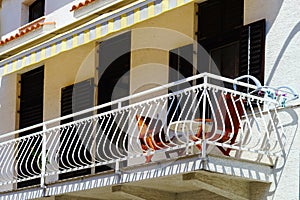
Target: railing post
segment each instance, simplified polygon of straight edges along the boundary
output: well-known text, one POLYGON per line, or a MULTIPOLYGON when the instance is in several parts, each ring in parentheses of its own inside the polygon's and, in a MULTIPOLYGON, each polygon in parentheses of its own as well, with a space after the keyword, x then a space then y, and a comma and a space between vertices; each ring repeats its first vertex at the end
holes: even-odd
POLYGON ((117 176, 117 184, 120 184, 121 180, 121 176, 120 165, 120 161, 118 160, 116 160, 115 167, 115 173, 117 176))
POLYGON ((205 95, 204 96, 203 101, 202 118, 202 142, 201 147, 202 145, 201 154, 201 164, 202 169, 206 169, 207 161, 206 148, 207 142, 205 136, 205 121, 206 115, 205 117, 206 109, 206 105, 207 99, 206 101, 207 88, 208 78, 206 74, 204 77, 204 89, 203 91, 205 95))
POLYGON ((42 140, 42 144, 41 161, 42 161, 41 164, 41 179, 40 184, 42 189, 43 187, 43 194, 45 197, 45 191, 46 193, 45 188, 46 190, 45 183, 45 178, 46 170, 47 158, 45 157, 47 157, 46 153, 47 155, 46 144, 46 132, 47 128, 45 124, 43 126, 42 140))

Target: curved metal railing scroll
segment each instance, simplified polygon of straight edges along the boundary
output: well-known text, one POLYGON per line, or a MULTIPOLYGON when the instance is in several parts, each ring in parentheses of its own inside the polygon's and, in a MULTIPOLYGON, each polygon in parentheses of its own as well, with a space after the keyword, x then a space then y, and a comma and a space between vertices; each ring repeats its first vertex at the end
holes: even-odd
POLYGON ((275 88, 275 99, 271 94, 271 89, 260 85, 251 85, 243 82, 205 73, 172 83, 83 111, 10 133, 0 136, 0 185, 23 182, 31 180, 41 179, 40 183, 43 187, 45 177, 70 173, 81 172, 99 168, 101 166, 107 166, 107 169, 115 167, 117 163, 130 160, 131 165, 151 161, 153 154, 158 159, 165 159, 164 153, 177 150, 178 156, 182 156, 192 153, 201 153, 207 154, 206 145, 215 146, 221 154, 229 156, 236 151, 247 151, 259 154, 276 156, 281 155, 283 146, 284 130, 280 123, 277 111, 278 107, 286 106, 287 99, 282 104, 282 97, 286 98, 292 95, 292 99, 299 97, 292 89, 285 87, 275 88), (179 87, 183 84, 190 83, 194 80, 200 80, 201 84, 188 87, 179 87), (76 121, 58 125, 62 121, 71 117, 78 117, 76 121), (113 108, 109 111, 102 113, 98 110, 108 106, 113 108), (223 83, 234 86, 238 89, 224 87, 223 83), (23 137, 16 137, 25 132, 30 133, 23 137), (79 116, 89 113, 88 117, 83 118, 79 116), (249 92, 244 92, 243 88, 247 88, 249 92), (165 92, 173 89, 172 93, 165 92), (192 147, 197 150, 191 152, 192 147), (212 84, 216 82, 223 84, 212 84), (127 106, 125 102, 130 102, 127 106))

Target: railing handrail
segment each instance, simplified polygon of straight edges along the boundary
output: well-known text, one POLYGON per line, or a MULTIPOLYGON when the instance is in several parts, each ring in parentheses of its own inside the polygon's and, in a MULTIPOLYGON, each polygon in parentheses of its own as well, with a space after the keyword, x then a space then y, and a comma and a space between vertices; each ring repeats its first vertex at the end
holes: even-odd
POLYGON ((149 94, 156 92, 175 86, 192 81, 198 79, 202 78, 207 77, 211 79, 231 83, 234 85, 238 85, 256 90, 263 87, 246 83, 236 80, 224 77, 206 72, 205 72, 203 73, 186 78, 173 82, 163 85, 155 87, 151 89, 134 94, 109 102, 90 108, 77 112, 64 116, 55 118, 38 124, 21 129, 3 134, 0 135, 0 139, 12 136, 19 133, 34 129, 40 127, 47 127, 48 124, 56 123, 69 118, 74 117, 94 111, 109 106, 121 104, 124 102, 149 94))
MULTIPOLYGON (((121 162, 132 159, 145 158, 146 163, 150 162, 156 150, 163 150, 158 153, 177 151, 178 157, 183 155, 179 152, 185 149, 185 153, 192 154, 199 154, 201 159, 205 161, 208 154, 207 145, 215 145, 225 156, 242 151, 252 152, 258 154, 277 156, 283 155, 285 132, 276 111, 278 106, 282 106, 282 99, 290 98, 290 93, 295 94, 293 90, 288 87, 278 87, 282 92, 269 87, 263 87, 256 78, 255 85, 234 80, 207 73, 203 73, 116 100, 72 114, 54 119, 23 129, 3 135, 0 138, 38 127, 43 127, 38 131, 22 137, 11 136, 0 143, 0 163, 2 167, 0 171, 0 185, 25 181, 35 178, 41 178, 40 184, 41 188, 45 187, 46 177, 104 165, 113 164, 118 174, 121 162), (65 124, 54 123, 79 114, 79 118, 65 124), (100 113, 96 110, 108 106, 113 106, 110 110, 100 113), (227 84, 239 85, 240 91, 230 87, 223 87, 227 84), (187 83, 200 78, 200 84, 187 85, 187 83), (187 151, 191 147, 196 147, 195 151, 187 151), (185 83, 182 87, 172 87, 185 83)), ((137 160, 136 165, 141 162, 137 160)), ((164 158, 154 158, 159 160, 164 158)))

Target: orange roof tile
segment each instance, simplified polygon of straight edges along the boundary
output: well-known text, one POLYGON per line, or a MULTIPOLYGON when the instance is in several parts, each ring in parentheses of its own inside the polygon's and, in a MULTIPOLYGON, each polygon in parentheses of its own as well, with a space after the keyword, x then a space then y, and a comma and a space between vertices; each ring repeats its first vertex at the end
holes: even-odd
POLYGON ((78 3, 80 4, 74 5, 73 5, 70 11, 73 11, 85 6, 89 4, 90 3, 94 2, 96 0, 85 0, 85 1, 78 3))
POLYGON ((47 24, 52 24, 56 22, 44 22, 44 18, 42 18, 42 19, 35 21, 24 26, 20 28, 19 29, 19 33, 16 33, 16 34, 9 37, 0 41, 0 45, 3 45, 7 43, 24 35, 34 30, 38 29, 43 26, 47 24))

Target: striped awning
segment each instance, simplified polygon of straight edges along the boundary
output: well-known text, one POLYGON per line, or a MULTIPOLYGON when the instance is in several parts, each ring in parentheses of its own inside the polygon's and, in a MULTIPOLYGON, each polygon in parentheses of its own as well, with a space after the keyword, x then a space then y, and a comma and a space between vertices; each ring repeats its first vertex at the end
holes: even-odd
POLYGON ((194 0, 145 0, 131 7, 123 9, 115 13, 99 19, 92 23, 59 36, 49 40, 46 42, 29 49, 24 52, 19 53, 1 61, 0 62, 0 76, 3 76, 39 62, 54 56, 60 53, 77 47, 92 41, 98 40, 107 35, 127 28, 135 24, 153 17, 165 12, 186 4, 194 0))

